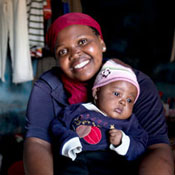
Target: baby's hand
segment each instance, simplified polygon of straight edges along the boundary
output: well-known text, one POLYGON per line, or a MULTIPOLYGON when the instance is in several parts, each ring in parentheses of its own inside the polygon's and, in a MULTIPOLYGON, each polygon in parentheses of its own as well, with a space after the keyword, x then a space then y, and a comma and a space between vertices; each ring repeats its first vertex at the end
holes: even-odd
POLYGON ((114 144, 112 145, 117 146, 121 144, 122 134, 121 130, 113 129, 112 128, 109 132, 110 138, 109 139, 111 144, 114 144))

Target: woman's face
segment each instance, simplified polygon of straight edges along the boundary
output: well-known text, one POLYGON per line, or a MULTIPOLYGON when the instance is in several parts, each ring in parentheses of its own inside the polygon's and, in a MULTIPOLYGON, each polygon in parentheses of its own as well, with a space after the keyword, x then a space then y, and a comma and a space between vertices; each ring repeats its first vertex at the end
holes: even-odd
POLYGON ((98 88, 96 93, 94 97, 96 101, 96 103, 99 109, 105 113, 110 117, 117 119, 126 119, 130 117, 131 116, 135 100, 137 95, 137 91, 136 87, 132 84, 128 82, 124 81, 117 81, 108 84, 102 87, 98 88))
POLYGON ((105 44, 101 37, 95 34, 95 33, 90 27, 83 25, 72 25, 65 28, 61 31, 59 33, 57 37, 56 48, 55 53, 60 67, 66 75, 70 78, 74 80, 81 81, 86 81, 90 79, 97 73, 101 66, 102 62, 102 54, 104 47, 105 49, 105 44))

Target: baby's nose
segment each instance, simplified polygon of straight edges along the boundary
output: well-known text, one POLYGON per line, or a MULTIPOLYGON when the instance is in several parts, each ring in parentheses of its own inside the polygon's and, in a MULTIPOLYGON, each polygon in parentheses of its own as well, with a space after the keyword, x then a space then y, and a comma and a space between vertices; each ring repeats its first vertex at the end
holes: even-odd
POLYGON ((125 105, 126 103, 126 99, 125 101, 122 97, 119 101, 120 104, 125 105))

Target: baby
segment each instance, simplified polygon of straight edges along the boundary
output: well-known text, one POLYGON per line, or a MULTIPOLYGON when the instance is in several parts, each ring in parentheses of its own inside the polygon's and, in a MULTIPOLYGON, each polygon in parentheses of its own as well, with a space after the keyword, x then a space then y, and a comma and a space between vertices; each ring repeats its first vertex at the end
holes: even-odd
POLYGON ((92 89, 93 99, 94 97, 94 103, 84 103, 74 104, 69 106, 65 108, 57 118, 52 123, 52 129, 53 133, 58 139, 58 145, 60 145, 60 154, 69 157, 73 160, 75 160, 78 152, 79 154, 82 151, 89 151, 110 149, 114 151, 121 156, 125 156, 127 160, 134 160, 144 152, 147 144, 148 136, 144 130, 139 124, 136 117, 132 113, 134 105, 138 98, 140 93, 140 89, 135 75, 131 68, 125 66, 117 63, 113 60, 110 60, 105 63, 100 71, 97 76, 92 89))

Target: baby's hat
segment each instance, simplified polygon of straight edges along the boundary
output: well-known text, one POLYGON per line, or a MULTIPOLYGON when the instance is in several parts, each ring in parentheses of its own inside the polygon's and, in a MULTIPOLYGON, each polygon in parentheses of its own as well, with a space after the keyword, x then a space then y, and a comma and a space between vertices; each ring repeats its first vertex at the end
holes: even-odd
POLYGON ((131 68, 127 67, 117 63, 116 62, 112 60, 108 60, 102 67, 95 80, 94 85, 92 89, 93 90, 99 87, 101 87, 108 84, 112 82, 119 81, 119 80, 126 81, 134 85, 137 89, 137 96, 135 100, 136 103, 136 99, 137 100, 140 93, 140 88, 138 83, 137 78, 135 74, 131 68))

